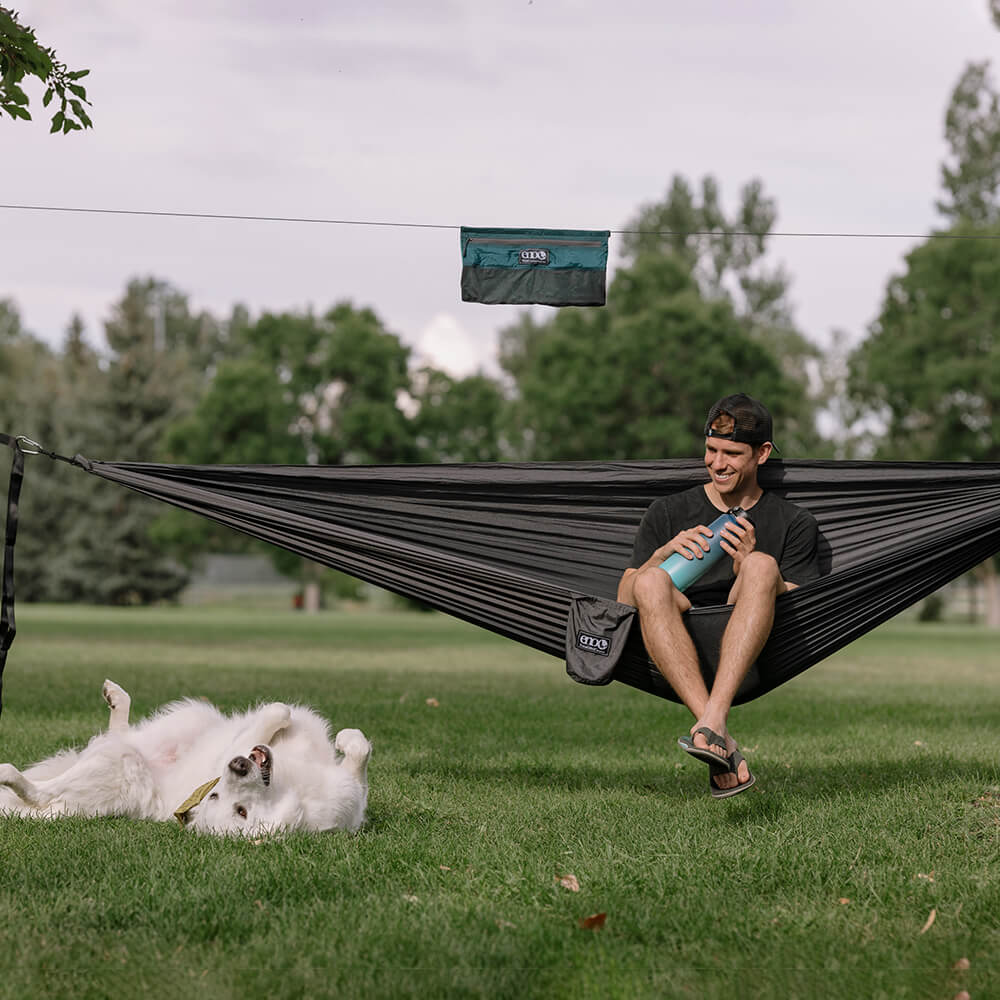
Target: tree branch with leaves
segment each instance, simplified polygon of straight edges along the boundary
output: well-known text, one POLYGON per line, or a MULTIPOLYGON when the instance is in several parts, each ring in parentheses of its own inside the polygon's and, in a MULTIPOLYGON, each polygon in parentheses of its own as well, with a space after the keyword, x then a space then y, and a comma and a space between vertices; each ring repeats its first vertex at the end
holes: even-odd
POLYGON ((0 6, 0 120, 6 115, 15 120, 31 120, 28 95, 21 86, 25 77, 34 76, 47 86, 41 103, 47 108, 56 99, 59 108, 53 114, 50 132, 67 133, 93 127, 84 105, 90 105, 85 89, 78 81, 90 74, 88 69, 70 71, 65 63, 58 60, 55 50, 41 45, 36 38, 34 28, 21 24, 18 11, 0 6))

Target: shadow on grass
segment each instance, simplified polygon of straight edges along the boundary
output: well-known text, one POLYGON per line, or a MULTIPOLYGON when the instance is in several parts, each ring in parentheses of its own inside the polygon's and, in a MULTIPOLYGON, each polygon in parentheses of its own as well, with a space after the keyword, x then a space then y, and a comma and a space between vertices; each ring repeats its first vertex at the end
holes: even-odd
POLYGON ((566 791, 624 791, 639 795, 665 795, 679 798, 683 796, 671 768, 668 779, 662 775, 667 770, 639 765, 598 767, 586 764, 570 766, 520 762, 506 764, 484 762, 476 764, 431 759, 411 762, 401 768, 414 778, 450 779, 464 784, 481 783, 511 791, 545 788, 566 791))
MULTIPOLYGON (((775 818, 788 808, 798 808, 808 801, 863 794, 878 796, 901 790, 918 793, 933 788, 938 795, 942 786, 985 788, 996 785, 1000 779, 998 767, 928 755, 902 760, 836 763, 799 763, 790 771, 783 766, 757 762, 750 763, 758 780, 754 789, 726 800, 726 805, 741 806, 746 818, 775 818)), ((548 766, 543 763, 470 763, 428 759, 402 766, 412 778, 450 779, 463 784, 484 784, 507 790, 556 789, 562 791, 616 791, 642 796, 656 795, 671 803, 699 797, 707 791, 705 774, 689 767, 680 776, 668 765, 662 768, 641 764, 597 767, 591 764, 548 766)), ((737 812, 728 813, 734 822, 740 820, 737 812)))
POLYGON ((918 793, 931 787, 969 785, 996 785, 1000 770, 995 766, 929 754, 900 759, 841 763, 830 761, 821 763, 799 762, 780 783, 785 791, 798 797, 815 797, 864 792, 879 794, 900 790, 912 790, 918 793))

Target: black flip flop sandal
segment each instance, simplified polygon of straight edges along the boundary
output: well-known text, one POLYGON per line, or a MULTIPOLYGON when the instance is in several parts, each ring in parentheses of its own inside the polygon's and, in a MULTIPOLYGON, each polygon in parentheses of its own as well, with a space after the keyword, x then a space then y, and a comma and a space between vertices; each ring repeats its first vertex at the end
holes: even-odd
POLYGON ((713 798, 721 799, 734 796, 750 788, 755 782, 754 774, 750 773, 747 781, 728 788, 718 788, 712 779, 713 775, 729 772, 734 774, 738 773, 739 764, 746 760, 739 750, 735 750, 725 768, 714 766, 710 768, 710 791, 713 798))
MULTIPOLYGON (((718 765, 728 770, 730 762, 728 757, 720 755, 709 749, 696 746, 693 741, 694 734, 678 738, 678 744, 688 753, 698 759, 711 765, 718 765)), ((707 727, 701 727, 694 731, 704 735, 708 743, 721 746, 727 745, 725 739, 707 727)))

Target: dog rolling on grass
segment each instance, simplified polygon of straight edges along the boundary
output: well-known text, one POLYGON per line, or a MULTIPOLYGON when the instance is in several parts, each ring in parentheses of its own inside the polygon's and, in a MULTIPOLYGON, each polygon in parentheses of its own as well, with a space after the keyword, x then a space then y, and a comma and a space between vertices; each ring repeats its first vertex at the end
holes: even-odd
POLYGON ((99 816, 112 815, 177 822, 192 830, 216 834, 257 836, 291 830, 357 830, 365 820, 368 790, 367 768, 372 746, 359 729, 342 729, 331 742, 329 724, 310 708, 271 702, 242 714, 225 715, 207 702, 191 699, 172 702, 135 726, 129 724, 130 696, 114 682, 106 680, 101 693, 111 709, 109 729, 93 738, 83 750, 65 750, 21 772, 11 764, 0 764, 0 814, 52 817, 64 815, 99 816))

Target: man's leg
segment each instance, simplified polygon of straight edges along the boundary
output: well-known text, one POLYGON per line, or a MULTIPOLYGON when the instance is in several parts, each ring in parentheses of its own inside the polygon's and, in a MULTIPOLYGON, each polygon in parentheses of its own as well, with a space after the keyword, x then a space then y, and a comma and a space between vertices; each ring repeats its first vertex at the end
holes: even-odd
MULTIPOLYGON (((775 560, 767 554, 754 552, 747 556, 729 597, 734 609, 723 636, 717 673, 709 697, 692 730, 705 726, 727 738, 727 754, 736 748, 736 742, 728 735, 728 714, 740 685, 765 644, 773 626, 775 600, 786 588, 775 560)), ((741 762, 738 774, 722 774, 713 778, 719 788, 731 787, 749 780, 749 768, 741 762)), ((696 734, 693 739, 698 746, 708 745, 702 734, 696 734)))
MULTIPOLYGON (((674 691, 697 720, 704 712, 709 701, 709 694, 702 676, 696 650, 681 615, 690 608, 690 601, 676 589, 667 573, 657 567, 651 567, 636 574, 631 585, 631 602, 638 608, 640 626, 646 650, 657 667, 674 691)), ((725 747, 716 747, 717 752, 725 752, 725 747)))

